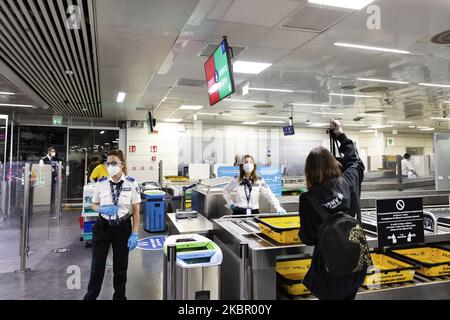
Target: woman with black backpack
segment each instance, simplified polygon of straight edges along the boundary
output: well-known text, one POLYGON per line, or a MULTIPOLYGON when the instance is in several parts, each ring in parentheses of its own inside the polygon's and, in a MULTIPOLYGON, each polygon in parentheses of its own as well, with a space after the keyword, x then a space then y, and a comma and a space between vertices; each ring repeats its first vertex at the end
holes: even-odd
POLYGON ((366 275, 366 270, 371 264, 369 253, 363 230, 360 226, 360 195, 364 169, 363 163, 359 157, 354 143, 345 135, 339 122, 331 119, 330 130, 336 140, 340 142, 339 150, 344 156, 338 160, 325 147, 319 147, 312 149, 306 160, 305 169, 305 177, 308 190, 300 195, 299 213, 300 217, 300 228, 299 235, 302 242, 307 245, 315 246, 311 266, 303 282, 308 289, 319 299, 348 300, 353 300, 366 275))

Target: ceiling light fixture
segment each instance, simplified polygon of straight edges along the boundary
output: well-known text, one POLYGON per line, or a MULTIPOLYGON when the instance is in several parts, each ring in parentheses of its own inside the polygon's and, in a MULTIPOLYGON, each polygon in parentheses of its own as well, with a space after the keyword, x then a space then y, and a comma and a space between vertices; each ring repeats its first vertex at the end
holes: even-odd
POLYGON ((355 94, 357 95, 352 94, 348 94, 334 93, 329 93, 330 96, 338 96, 349 97, 366 98, 378 98, 375 96, 365 95, 361 95, 355 94))
POLYGON ((313 127, 317 127, 328 126, 331 124, 327 123, 319 123, 311 122, 306 124, 308 124, 308 126, 313 127))
POLYGON ((371 133, 375 132, 375 130, 360 130, 360 133, 371 133))
POLYGON ((411 52, 402 50, 392 49, 388 48, 376 47, 362 45, 345 43, 340 43, 338 42, 333 44, 336 46, 346 47, 353 48, 367 50, 376 51, 387 52, 403 54, 411 54, 411 52))
POLYGON ((417 127, 415 126, 408 126, 408 128, 412 128, 413 129, 417 127))
POLYGON ((368 113, 370 114, 366 113, 361 113, 357 115, 360 116, 375 117, 387 117, 386 115, 382 114, 376 114, 368 113))
POLYGON ((256 125, 260 122, 245 121, 246 122, 242 122, 243 125, 256 125))
POLYGON ((264 63, 245 61, 237 61, 233 63, 233 72, 236 73, 254 74, 258 74, 260 73, 272 65, 271 63, 264 63))
POLYGON ((368 129, 379 129, 391 127, 392 126, 380 125, 374 125, 372 126, 368 126, 368 129))
POLYGON ((408 82, 404 81, 386 80, 380 79, 362 78, 357 78, 357 80, 364 81, 378 82, 385 83, 405 84, 411 84, 408 82))
POLYGON ((436 117, 430 117, 431 120, 447 121, 450 121, 450 118, 436 117))
POLYGON ((280 89, 264 88, 255 88, 249 87, 249 90, 257 91, 261 91, 278 92, 286 92, 291 93, 289 92, 294 92, 294 90, 284 89, 280 89))
POLYGON ((322 107, 335 107, 337 106, 329 105, 316 104, 304 103, 291 103, 291 105, 296 106, 305 106, 322 107))
POLYGON ((419 131, 432 131, 436 129, 434 128, 421 128, 423 129, 419 129, 419 131))
POLYGON ((203 106, 199 105, 183 105, 179 107, 179 110, 199 110, 203 108, 203 106))
POLYGON ((343 115, 343 113, 327 112, 313 112, 313 114, 324 115, 343 115))
POLYGON ((175 123, 180 122, 183 120, 181 119, 177 119, 173 118, 171 119, 167 119, 163 120, 166 122, 170 122, 175 123))
POLYGON ((287 119, 290 117, 284 116, 286 117, 278 116, 262 115, 258 115, 255 117, 260 118, 266 118, 281 119, 287 119))
POLYGON ((126 95, 126 93, 124 92, 119 92, 117 98, 117 102, 120 103, 124 102, 126 95))
POLYGON ((0 103, 0 106, 10 107, 14 107, 31 108, 35 108, 35 106, 34 105, 30 105, 16 104, 12 104, 0 103))
POLYGON ((375 0, 310 0, 307 2, 314 4, 343 8, 345 9, 360 10, 365 7, 369 4, 373 2, 375 0))
POLYGON ((105 133, 105 131, 100 131, 100 133, 101 135, 105 133))
POLYGON ((15 95, 15 93, 11 92, 0 92, 0 95, 15 95))
POLYGON ((402 121, 388 120, 388 122, 398 124, 411 124, 414 122, 408 121, 402 121))
POLYGON ((418 85, 430 87, 448 88, 450 88, 450 85, 439 84, 427 83, 418 83, 418 85))
POLYGON ((259 123, 266 123, 281 124, 286 122, 284 121, 282 121, 275 120, 271 121, 259 121, 259 123))
POLYGON ((251 103, 267 103, 267 101, 257 100, 248 100, 232 99, 224 99, 224 101, 233 102, 251 103))

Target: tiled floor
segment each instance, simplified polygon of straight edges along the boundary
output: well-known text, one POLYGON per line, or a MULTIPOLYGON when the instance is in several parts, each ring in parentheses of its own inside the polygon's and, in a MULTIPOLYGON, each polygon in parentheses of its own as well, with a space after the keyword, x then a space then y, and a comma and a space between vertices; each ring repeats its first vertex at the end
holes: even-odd
MULTIPOLYGON (((30 249, 36 252, 29 256, 27 264, 31 271, 21 275, 13 272, 19 268, 19 255, 20 233, 18 215, 11 215, 10 219, 0 228, 0 299, 82 299, 85 294, 90 274, 91 248, 85 248, 84 242, 80 242, 80 232, 78 220, 80 212, 64 212, 59 227, 56 223, 56 220, 49 217, 48 210, 43 210, 33 214, 30 221, 30 249), (67 283, 72 274, 67 272, 69 266, 78 266, 80 271, 81 289, 69 289, 67 283), (58 248, 70 248, 68 253, 53 253, 52 251, 58 248)), ((136 249, 130 253, 129 260, 127 291, 127 299, 162 299, 162 275, 163 251, 144 251, 136 249)), ((109 256, 102 289, 99 299, 112 299, 113 291, 112 279, 113 279, 111 256, 109 256)), ((139 238, 154 235, 144 232, 141 225, 139 238)))

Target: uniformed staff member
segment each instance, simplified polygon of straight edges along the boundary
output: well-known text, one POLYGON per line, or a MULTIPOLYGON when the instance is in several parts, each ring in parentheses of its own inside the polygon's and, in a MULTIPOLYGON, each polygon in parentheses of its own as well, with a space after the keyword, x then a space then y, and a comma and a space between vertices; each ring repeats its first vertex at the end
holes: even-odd
POLYGON ((57 161, 56 156, 56 152, 54 147, 50 147, 49 146, 47 155, 40 159, 39 164, 42 165, 46 164, 47 165, 51 165, 52 167, 52 178, 54 179, 56 176, 56 167, 57 161))
POLYGON ((260 192, 269 201, 272 207, 276 208, 277 213, 281 214, 285 214, 286 210, 281 207, 279 202, 263 178, 256 175, 256 164, 253 157, 249 155, 245 155, 242 159, 242 163, 240 165, 240 173, 239 177, 235 177, 223 190, 223 195, 229 208, 232 209, 234 215, 259 214, 259 200, 260 192), (236 203, 233 203, 231 196, 231 192, 236 188, 236 203))
POLYGON ((112 245, 113 253, 114 291, 113 300, 126 300, 126 288, 128 259, 129 251, 137 247, 140 205, 140 189, 135 179, 126 175, 126 167, 122 150, 113 150, 108 153, 106 165, 109 177, 100 179, 97 184, 92 199, 92 209, 99 212, 99 217, 93 228, 92 255, 91 275, 85 300, 95 300, 99 295, 104 275, 107 257, 110 245, 112 245))

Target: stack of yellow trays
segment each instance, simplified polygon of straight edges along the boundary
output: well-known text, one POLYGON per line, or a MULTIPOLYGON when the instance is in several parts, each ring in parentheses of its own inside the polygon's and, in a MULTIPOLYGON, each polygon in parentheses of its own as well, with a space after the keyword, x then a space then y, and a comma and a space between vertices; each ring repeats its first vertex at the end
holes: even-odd
POLYGON ((362 286, 366 286, 370 288, 374 286, 401 282, 412 281, 414 277, 415 271, 418 267, 413 264, 410 264, 385 254, 377 253, 371 253, 371 256, 374 267, 366 277, 362 286))
POLYGON ((434 277, 441 276, 450 275, 450 250, 437 246, 425 246, 421 247, 405 249, 398 249, 392 250, 393 254, 400 259, 414 263, 418 264, 420 267, 417 271, 419 274, 430 277, 434 277))
POLYGON ((260 231, 267 236, 279 243, 285 244, 300 243, 299 235, 300 223, 300 219, 298 214, 288 214, 286 215, 275 215, 259 217, 256 217, 255 220, 258 223, 260 231))
POLYGON ((311 264, 311 258, 286 258, 284 259, 279 259, 276 264, 277 280, 280 287, 288 294, 294 296, 309 294, 310 292, 303 283, 303 280, 311 264))

